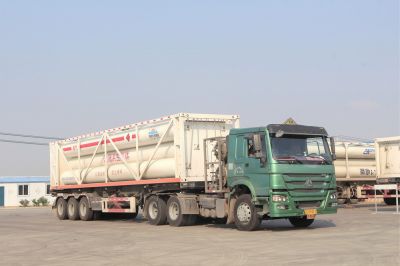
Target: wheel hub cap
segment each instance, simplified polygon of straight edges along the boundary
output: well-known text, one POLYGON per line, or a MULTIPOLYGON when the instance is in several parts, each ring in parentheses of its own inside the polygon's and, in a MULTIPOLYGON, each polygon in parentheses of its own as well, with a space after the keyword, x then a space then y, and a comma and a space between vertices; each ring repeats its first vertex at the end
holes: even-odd
POLYGON ((156 218, 158 214, 158 207, 156 202, 151 202, 149 206, 149 214, 150 218, 155 219, 156 219, 156 218))
POLYGON ((61 215, 63 211, 63 207, 64 207, 62 203, 60 204, 59 204, 57 209, 59 214, 61 215))
POLYGON ((172 202, 169 208, 169 216, 172 220, 176 220, 178 218, 179 214, 179 208, 177 204, 178 203, 173 202, 173 204, 172 202))
POLYGON ((86 211, 87 209, 85 204, 81 204, 80 207, 80 211, 83 216, 87 215, 86 214, 86 211))
POLYGON ((246 203, 242 203, 238 206, 237 213, 237 218, 238 218, 240 222, 244 223, 248 223, 250 221, 251 217, 251 210, 250 206, 246 203))
POLYGON ((70 214, 72 214, 74 211, 74 204, 69 204, 69 208, 68 209, 70 214))

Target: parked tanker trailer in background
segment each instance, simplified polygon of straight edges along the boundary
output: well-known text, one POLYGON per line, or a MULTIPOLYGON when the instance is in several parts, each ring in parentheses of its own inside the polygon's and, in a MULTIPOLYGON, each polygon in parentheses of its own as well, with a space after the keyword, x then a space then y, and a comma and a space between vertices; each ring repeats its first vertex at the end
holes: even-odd
MULTIPOLYGON (((395 137, 379 138, 375 141, 376 156, 377 170, 377 180, 379 184, 398 184, 398 189, 400 192, 400 135, 395 137)), ((396 205, 396 192, 397 191, 393 190, 380 191, 385 197, 385 202, 389 205, 396 205)))
POLYGON ((374 192, 373 187, 376 183, 376 173, 375 150, 374 143, 368 142, 337 141, 335 143, 336 159, 334 163, 335 167, 335 172, 337 180, 338 203, 356 203, 360 200, 369 198, 374 196, 374 192))
POLYGON ((178 114, 50 143, 51 192, 56 198, 54 206, 59 219, 91 221, 96 213, 130 213, 135 217, 141 208, 145 217, 153 225, 167 224, 178 226, 194 224, 199 216, 212 218, 235 224, 239 230, 255 230, 263 219, 287 218, 295 227, 306 227, 312 223, 317 214, 337 213, 336 184, 332 156, 328 142, 328 135, 324 128, 298 125, 274 124, 262 127, 240 129, 238 115, 214 115, 181 113, 178 114))
MULTIPOLYGON (((367 142, 335 141, 335 147, 337 159, 334 163, 337 181, 338 203, 356 203, 360 200, 371 199, 375 196, 374 185, 378 183, 399 183, 400 179, 400 137, 392 137, 390 138, 382 138, 376 139, 375 143, 371 142, 367 142)), ((395 191, 381 190, 377 190, 377 197, 382 198, 387 205, 395 205, 395 191)))

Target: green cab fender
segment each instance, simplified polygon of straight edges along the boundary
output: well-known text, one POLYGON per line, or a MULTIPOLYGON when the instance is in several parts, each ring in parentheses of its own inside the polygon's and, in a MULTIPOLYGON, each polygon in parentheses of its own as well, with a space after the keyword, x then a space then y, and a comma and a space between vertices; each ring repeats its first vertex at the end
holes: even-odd
POLYGON ((255 190, 252 184, 249 180, 241 179, 231 183, 229 187, 231 188, 231 192, 229 194, 229 206, 228 211, 227 224, 233 224, 234 222, 234 206, 236 201, 236 197, 233 197, 233 193, 237 192, 236 188, 240 188, 248 190, 251 194, 252 200, 256 201, 255 195, 255 190))
POLYGON ((255 190, 253 185, 250 181, 250 180, 245 179, 241 179, 235 181, 230 184, 231 191, 230 196, 237 191, 233 188, 240 187, 244 187, 248 189, 250 191, 251 195, 253 201, 256 201, 256 195, 255 190))

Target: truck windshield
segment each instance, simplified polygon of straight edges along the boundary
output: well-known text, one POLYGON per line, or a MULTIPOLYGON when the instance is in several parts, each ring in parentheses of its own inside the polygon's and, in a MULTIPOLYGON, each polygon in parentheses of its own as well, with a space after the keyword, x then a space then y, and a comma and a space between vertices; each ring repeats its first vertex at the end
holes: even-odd
POLYGON ((325 137, 319 136, 290 135, 285 135, 279 138, 272 135, 271 138, 271 145, 273 158, 280 163, 293 164, 332 164, 332 160, 331 155, 327 141, 325 137))

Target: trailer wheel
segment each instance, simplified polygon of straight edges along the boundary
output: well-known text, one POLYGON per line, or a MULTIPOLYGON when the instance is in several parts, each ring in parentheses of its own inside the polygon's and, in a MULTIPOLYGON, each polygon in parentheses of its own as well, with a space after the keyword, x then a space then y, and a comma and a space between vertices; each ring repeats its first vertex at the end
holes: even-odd
POLYGON ((151 196, 147 201, 145 210, 146 214, 146 216, 150 224, 155 225, 163 225, 165 224, 167 219, 166 214, 166 205, 165 201, 161 198, 156 196, 151 196))
POLYGON ((338 198, 337 201, 338 204, 345 204, 347 200, 348 199, 342 198, 338 198))
POLYGON ((93 219, 94 214, 92 210, 89 205, 89 201, 88 201, 87 197, 82 197, 79 202, 79 216, 81 220, 85 221, 89 221, 93 219))
POLYGON ((311 225, 314 221, 314 219, 307 219, 307 217, 305 216, 301 217, 291 217, 290 216, 289 221, 294 227, 299 228, 305 228, 311 225))
POLYGON ((68 218, 71 220, 78 220, 79 218, 79 203, 74 197, 70 197, 68 201, 67 208, 68 218))
POLYGON ((183 215, 182 212, 180 203, 177 197, 173 196, 171 196, 168 201, 167 204, 167 218, 169 225, 177 227, 187 225, 191 220, 190 215, 183 215))
POLYGON ((350 203, 351 204, 357 204, 359 202, 358 198, 351 198, 349 199, 350 203))
POLYGON ((68 218, 67 209, 67 201, 63 198, 58 198, 56 204, 56 210, 58 219, 63 220, 67 219, 68 218))
POLYGON ((240 195, 235 204, 234 209, 234 216, 235 224, 238 230, 245 231, 251 231, 256 230, 259 226, 261 222, 261 218, 257 214, 255 206, 252 202, 251 195, 247 194, 242 194, 244 195, 240 195))

